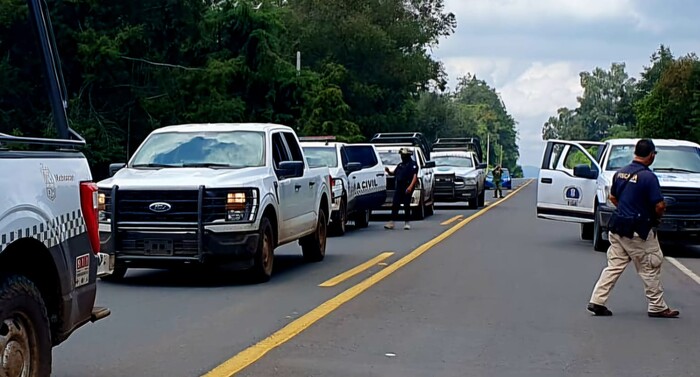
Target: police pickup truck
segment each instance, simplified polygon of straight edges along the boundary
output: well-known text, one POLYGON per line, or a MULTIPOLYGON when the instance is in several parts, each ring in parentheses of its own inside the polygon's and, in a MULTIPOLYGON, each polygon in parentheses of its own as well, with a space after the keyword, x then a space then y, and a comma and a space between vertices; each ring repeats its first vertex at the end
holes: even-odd
POLYGON ((435 197, 438 202, 468 202, 469 207, 475 209, 484 206, 485 202, 486 176, 486 164, 481 162, 482 151, 479 138, 444 138, 436 140, 433 144, 431 156, 436 165, 435 182, 435 197))
POLYGON ((324 259, 331 198, 329 169, 325 167, 310 167, 293 130, 287 126, 272 124, 190 124, 164 127, 154 131, 144 140, 127 164, 113 164, 109 169, 116 174, 98 183, 100 200, 105 202, 105 210, 100 212, 100 231, 103 250, 116 256, 112 279, 121 279, 130 267, 163 268, 185 264, 214 264, 249 270, 256 281, 269 281, 273 270, 274 250, 277 246, 299 240, 306 261, 320 261, 324 259))
MULTIPOLYGON (((12 29, 19 33, 37 36, 37 54, 41 59, 41 72, 37 72, 37 91, 48 91, 48 105, 52 111, 51 119, 57 132, 57 139, 17 137, 0 132, 0 185, 2 193, 0 206, 0 376, 49 377, 52 366, 52 348, 67 340, 73 332, 85 324, 107 317, 111 313, 108 309, 95 306, 97 276, 109 273, 108 257, 100 254, 97 188, 92 178, 86 157, 77 149, 85 145, 85 141, 69 127, 65 109, 66 97, 56 48, 51 35, 49 14, 40 0, 28 0, 29 21, 8 19, 14 22, 12 29)), ((12 112, 15 99, 10 92, 0 99, 0 112, 7 114, 12 112)), ((19 127, 23 129, 25 124, 0 124, 3 129, 19 127)), ((40 103, 46 93, 36 93, 35 103, 40 103)), ((11 65, 15 63, 10 54, 1 51, 11 65)), ((13 40, 2 42, 11 48, 13 40)))
POLYGON ((349 219, 354 220, 356 228, 363 228, 368 227, 371 210, 381 208, 386 198, 386 178, 383 164, 374 145, 370 144, 348 144, 334 141, 335 136, 309 136, 300 138, 302 148, 311 167, 327 166, 330 170, 332 199, 331 230, 333 234, 342 235, 346 232, 346 224, 349 219))
MULTIPOLYGON (((604 142, 580 142, 556 140, 549 140, 544 151, 539 179, 537 198, 537 215, 541 218, 562 221, 581 223, 581 238, 593 241, 594 250, 605 251, 608 247, 606 226, 614 208, 608 197, 615 172, 632 161, 637 139, 614 139, 604 142)), ((667 206, 666 212, 658 229, 660 241, 697 241, 700 234, 700 145, 687 141, 654 139, 658 154, 651 168, 658 177, 667 206)))
MULTIPOLYGON (((435 192, 435 179, 434 174, 435 162, 430 160, 430 146, 423 134, 419 133, 380 133, 374 135, 369 143, 375 144, 380 156, 382 163, 392 171, 401 161, 398 151, 402 148, 407 148, 413 152, 413 158, 417 163, 419 169, 418 176, 418 182, 412 196, 411 201, 412 212, 419 220, 434 214, 435 192)), ((387 180, 387 194, 383 209, 391 209, 395 188, 395 179, 392 175, 387 180)))

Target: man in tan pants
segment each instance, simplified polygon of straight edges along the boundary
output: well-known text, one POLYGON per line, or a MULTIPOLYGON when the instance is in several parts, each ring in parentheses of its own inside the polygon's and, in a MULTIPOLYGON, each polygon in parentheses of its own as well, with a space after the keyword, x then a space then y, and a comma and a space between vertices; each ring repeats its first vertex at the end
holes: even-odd
POLYGON ((659 245, 655 227, 666 209, 657 176, 648 167, 654 162, 656 151, 653 142, 647 139, 642 139, 636 144, 634 161, 621 169, 614 176, 609 199, 617 207, 609 223, 609 234, 610 246, 607 252, 607 264, 594 288, 587 310, 595 316, 609 316, 613 314, 605 305, 615 284, 629 263, 632 262, 643 282, 648 303, 648 316, 658 318, 674 318, 680 315, 678 311, 670 309, 663 299, 663 289, 660 279, 661 266, 664 257, 659 245))

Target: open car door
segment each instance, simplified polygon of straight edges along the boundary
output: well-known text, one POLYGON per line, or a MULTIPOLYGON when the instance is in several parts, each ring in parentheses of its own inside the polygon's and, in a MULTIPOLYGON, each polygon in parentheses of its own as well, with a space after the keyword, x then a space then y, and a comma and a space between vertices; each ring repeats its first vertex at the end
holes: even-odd
MULTIPOLYGON (((545 148, 538 180, 537 201, 537 216, 541 218, 561 221, 581 223, 592 223, 594 219, 594 207, 596 192, 596 182, 601 170, 597 160, 589 152, 588 148, 576 142, 557 140, 549 140, 545 148)), ((602 148, 603 143, 585 142, 589 148, 602 148)))

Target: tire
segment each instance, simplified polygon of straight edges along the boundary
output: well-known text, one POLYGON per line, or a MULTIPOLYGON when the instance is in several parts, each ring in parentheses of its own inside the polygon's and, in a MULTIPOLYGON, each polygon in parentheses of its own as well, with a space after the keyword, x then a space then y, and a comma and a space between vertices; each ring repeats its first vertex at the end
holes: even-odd
POLYGON ((327 216, 324 210, 320 209, 319 213, 318 220, 316 229, 314 233, 301 239, 300 242, 302 249, 304 259, 308 262, 318 262, 324 259, 325 255, 327 236, 327 216))
POLYGON ((478 199, 477 208, 480 207, 484 207, 485 205, 485 190, 482 190, 481 194, 478 195, 478 199))
POLYGON ((111 282, 119 282, 123 280, 127 272, 128 268, 123 264, 121 264, 115 263, 115 267, 112 274, 101 277, 100 279, 104 281, 111 282))
POLYGON ((593 240, 594 236, 594 224, 592 223, 584 223, 580 224, 580 236, 582 240, 584 240, 588 241, 593 240))
POLYGON ((425 211, 427 216, 431 216, 434 215, 435 209, 434 207, 435 205, 434 193, 430 201, 430 205, 426 206, 426 210, 425 211))
POLYGON ((478 198, 468 199, 468 208, 471 209, 478 209, 478 198))
POLYGON ((370 212, 369 210, 365 210, 363 211, 357 212, 354 217, 355 217, 355 227, 359 229, 360 228, 367 228, 369 225, 370 216, 370 212))
POLYGON ((0 355, 4 355, 0 360, 0 375, 38 377, 48 377, 51 373, 52 354, 51 331, 46 307, 38 289, 34 283, 25 277, 17 275, 0 276, 0 355))
POLYGON ((261 283, 269 281, 272 275, 274 262, 274 252, 275 246, 274 235, 271 223, 267 217, 263 217, 260 222, 258 246, 254 259, 254 264, 250 272, 253 280, 261 283))
POLYGON ((417 207, 416 208, 416 212, 414 216, 417 220, 421 220, 425 219, 426 215, 426 212, 424 203, 424 199, 421 198, 417 207))
POLYGON ((599 220, 599 213, 597 205, 594 212, 593 247, 595 251, 603 252, 607 251, 610 243, 602 238, 603 232, 600 225, 599 220))
POLYGON ((345 234, 346 230, 347 220, 347 207, 345 198, 343 198, 340 205, 339 212, 339 216, 338 221, 331 221, 330 233, 337 236, 341 236, 345 234))

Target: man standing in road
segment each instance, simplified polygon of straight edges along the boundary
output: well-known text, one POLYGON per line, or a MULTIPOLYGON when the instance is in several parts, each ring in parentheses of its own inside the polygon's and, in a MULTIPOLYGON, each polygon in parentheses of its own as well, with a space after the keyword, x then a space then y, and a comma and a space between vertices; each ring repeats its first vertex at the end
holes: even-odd
POLYGON ((501 190, 502 173, 503 173, 502 169, 500 165, 497 165, 493 171, 492 171, 494 187, 494 198, 499 198, 497 197, 503 198, 502 189, 501 190))
POLYGON ((661 268, 664 257, 658 242, 656 227, 665 210, 665 204, 658 179, 648 167, 653 163, 657 153, 653 142, 648 139, 642 139, 636 144, 634 161, 620 170, 614 176, 609 198, 616 208, 609 222, 609 236, 610 246, 607 252, 607 264, 594 288, 587 310, 595 316, 611 316, 612 312, 605 306, 612 289, 630 261, 634 263, 637 271, 643 282, 648 303, 648 316, 658 318, 676 318, 679 314, 678 310, 670 310, 663 297, 663 289, 660 278, 661 268))
POLYGON ((394 220, 398 220, 399 207, 403 204, 405 221, 404 230, 410 230, 410 207, 411 199, 417 180, 418 167, 416 163, 412 158, 412 151, 406 148, 402 148, 398 151, 401 156, 402 162, 397 165, 393 173, 386 166, 385 170, 387 174, 395 176, 395 190, 393 199, 391 220, 385 226, 386 229, 394 229, 394 220))

